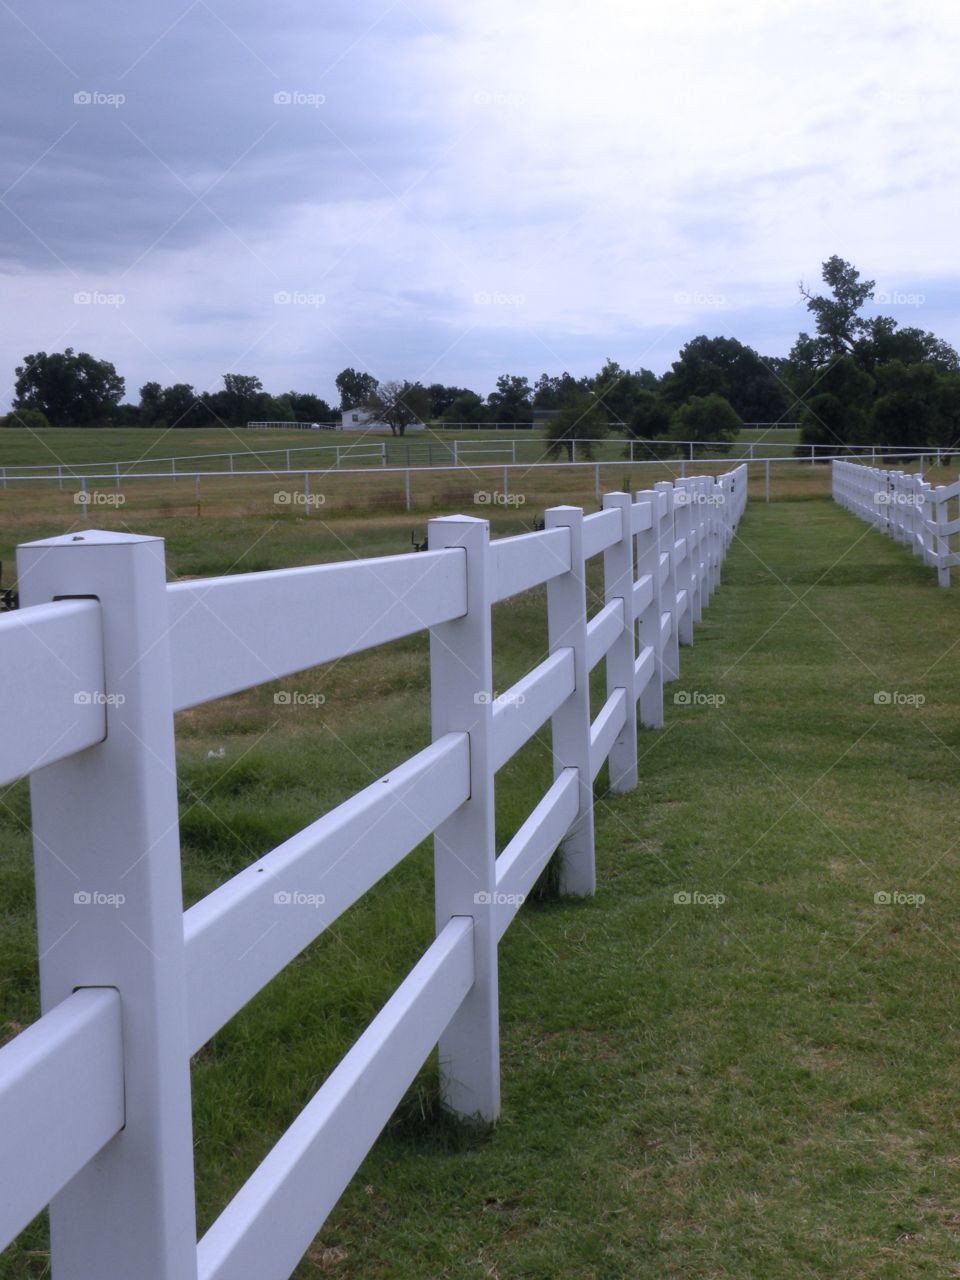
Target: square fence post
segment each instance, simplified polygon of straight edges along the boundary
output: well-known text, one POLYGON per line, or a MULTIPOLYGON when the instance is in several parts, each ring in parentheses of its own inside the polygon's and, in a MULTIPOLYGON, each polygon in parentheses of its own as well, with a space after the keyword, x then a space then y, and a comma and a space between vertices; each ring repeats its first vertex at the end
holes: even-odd
POLYGON ((683 542, 683 550, 677 552, 676 583, 678 602, 678 642, 686 646, 693 645, 693 618, 692 595, 693 586, 692 559, 695 536, 694 531, 702 513, 702 507, 698 500, 698 486, 693 478, 676 481, 674 490, 675 534, 677 544, 683 542), (683 609, 679 608, 679 597, 681 592, 685 593, 683 609))
POLYGON ((632 790, 637 784, 637 713, 636 706, 634 586, 635 579, 632 499, 628 493, 616 492, 603 495, 603 509, 618 509, 621 517, 621 538, 604 552, 604 604, 620 600, 623 612, 623 629, 606 655, 606 690, 608 699, 618 687, 626 691, 626 718, 624 726, 610 750, 608 761, 610 789, 614 792, 632 790))
POLYGON ((950 587, 950 567, 945 561, 950 549, 949 537, 944 528, 948 522, 948 514, 947 501, 943 499, 936 499, 936 523, 937 527, 936 540, 936 545, 938 561, 938 587, 950 587))
POLYGON ((676 560, 676 541, 674 517, 674 486, 670 481, 657 482, 654 489, 663 495, 666 503, 658 529, 660 562, 663 566, 661 573, 661 609, 664 617, 669 617, 669 630, 663 640, 663 674, 664 684, 679 679, 679 636, 677 610, 676 560))
POLYGON ((545 529, 565 527, 570 531, 571 569, 547 582, 547 611, 549 648, 551 653, 564 648, 573 649, 575 672, 575 690, 554 713, 552 719, 552 740, 555 779, 566 768, 576 768, 579 773, 579 813, 563 841, 560 850, 560 888, 564 894, 586 896, 593 893, 596 886, 592 781, 590 765, 591 716, 587 644, 586 588, 583 548, 583 510, 572 506, 559 506, 545 510, 545 529))
POLYGON ((692 539, 692 546, 690 552, 691 604, 691 615, 693 623, 701 622, 702 618, 706 547, 707 543, 705 515, 703 507, 703 500, 704 485, 702 476, 693 480, 693 491, 696 497, 696 504, 692 509, 690 515, 690 532, 692 539))
POLYGON ((489 521, 469 516, 431 518, 427 525, 430 550, 450 549, 449 554, 462 556, 467 589, 467 614, 430 629, 430 658, 432 733, 435 739, 449 732, 467 732, 470 745, 470 798, 434 831, 436 926, 438 934, 454 916, 472 916, 474 928, 475 979, 473 987, 439 1040, 442 1096, 447 1107, 461 1117, 495 1121, 500 1111, 499 1033, 496 910, 496 864, 492 743, 493 683, 492 656, 492 595, 489 521))
POLYGON ((708 549, 707 590, 706 604, 719 583, 720 577, 720 569, 725 549, 725 534, 721 510, 728 496, 724 483, 711 477, 703 477, 704 519, 704 531, 708 549))
POLYGON ((114 987, 122 1006, 125 1107, 125 1127, 53 1200, 50 1210, 52 1275, 78 1280, 136 1277, 140 1280, 193 1280, 197 1275, 192 1126, 186 1011, 183 914, 164 546, 162 539, 93 531, 22 545, 18 550, 18 578, 25 607, 65 597, 96 597, 101 605, 105 678, 103 690, 76 689, 76 701, 103 701, 106 737, 99 744, 31 775, 42 1009, 46 1013, 80 987, 114 987))
POLYGON ((635 516, 636 538, 636 564, 637 582, 649 574, 652 588, 651 600, 637 617, 638 640, 641 658, 645 650, 650 649, 654 656, 654 672, 639 696, 639 718, 642 725, 652 728, 662 727, 664 719, 663 704, 663 646, 661 642, 662 610, 660 576, 660 529, 665 512, 665 499, 660 492, 653 490, 636 492, 635 516), (643 507, 647 507, 647 517, 640 518, 643 507))

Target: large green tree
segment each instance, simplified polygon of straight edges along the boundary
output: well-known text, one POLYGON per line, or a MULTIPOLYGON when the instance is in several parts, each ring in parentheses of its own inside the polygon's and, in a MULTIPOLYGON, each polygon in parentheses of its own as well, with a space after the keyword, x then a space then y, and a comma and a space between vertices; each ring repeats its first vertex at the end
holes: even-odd
POLYGON ((360 372, 351 367, 343 369, 336 377, 335 382, 340 395, 340 412, 366 404, 378 385, 378 381, 372 374, 360 372))
POLYGON ((26 356, 22 364, 16 368, 14 409, 38 409, 55 426, 83 426, 102 424, 110 418, 122 399, 125 384, 112 363, 98 359, 87 353, 68 348, 61 353, 40 352, 26 356))
POLYGON ((594 395, 585 392, 580 398, 569 401, 549 421, 546 426, 547 456, 554 457, 564 453, 569 461, 593 458, 593 444, 608 436, 609 430, 606 412, 594 395))
POLYGON ((740 417, 729 401, 720 395, 713 393, 706 396, 692 396, 675 411, 671 420, 670 437, 679 442, 708 441, 694 453, 709 455, 728 452, 742 425, 740 417))
POLYGON ((915 327, 900 328, 892 316, 863 317, 860 313, 866 301, 874 296, 874 281, 863 281, 854 266, 835 256, 823 263, 823 277, 830 294, 815 294, 801 284, 801 292, 816 323, 816 335, 801 332, 789 354, 790 382, 801 407, 801 445, 818 445, 829 451, 848 445, 871 443, 920 447, 941 443, 954 417, 954 391, 960 358, 953 348, 933 334, 915 327))
POLYGON ((392 436, 403 436, 410 423, 426 421, 430 414, 430 398, 426 388, 417 382, 393 380, 381 383, 368 396, 366 407, 375 412, 379 418, 390 426, 392 436))
POLYGON ((259 378, 254 376, 232 373, 223 375, 225 400, 228 422, 233 425, 244 427, 249 420, 259 420, 263 418, 264 396, 262 384, 259 378))
POLYGON ((592 381, 591 390, 615 422, 626 425, 630 421, 634 408, 642 394, 655 390, 658 384, 658 378, 650 370, 631 371, 622 367, 609 357, 603 367, 592 381))
POLYGON ((787 415, 791 400, 787 387, 776 369, 753 349, 734 338, 699 335, 686 344, 662 381, 662 394, 672 406, 678 407, 694 396, 720 395, 730 402, 742 421, 771 423, 779 421, 787 415))
POLYGON ((491 421, 499 423, 532 423, 533 408, 532 403, 532 389, 526 377, 506 374, 498 377, 495 390, 487 397, 491 421))

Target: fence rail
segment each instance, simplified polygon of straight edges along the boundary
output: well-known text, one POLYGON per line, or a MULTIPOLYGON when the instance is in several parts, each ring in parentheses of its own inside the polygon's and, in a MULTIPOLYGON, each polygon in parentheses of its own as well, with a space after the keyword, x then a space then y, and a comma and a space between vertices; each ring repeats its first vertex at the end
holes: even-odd
POLYGON ((951 549, 951 536, 960 533, 960 480, 946 485, 934 486, 924 480, 922 474, 877 468, 841 461, 833 461, 832 492, 835 501, 892 538, 910 547, 913 553, 922 557, 924 564, 937 569, 939 586, 950 587, 950 566, 960 565, 960 552, 951 549))
POLYGON ((52 1271, 82 1280, 135 1275, 141 1280, 276 1280, 288 1277, 431 1050, 439 1043, 444 1103, 458 1115, 495 1120, 500 1108, 497 944, 558 846, 563 890, 583 896, 595 889, 593 781, 606 760, 611 790, 627 790, 637 783, 637 724, 662 725, 664 682, 678 677, 679 643, 690 644, 746 501, 746 467, 715 477, 691 477, 636 493, 607 493, 595 515, 567 505, 547 510, 544 531, 491 542, 488 521, 460 515, 430 520, 427 552, 167 585, 162 539, 93 531, 20 546, 22 609, 0 619, 0 656, 26 732, 3 748, 2 779, 31 775, 42 1016, 0 1051, 0 1248, 50 1202, 52 1271), (430 636, 432 740, 418 753, 272 850, 182 912, 173 712, 422 630, 430 636), (254 1173, 196 1245, 189 1057, 291 960, 432 832, 437 937, 254 1173), (550 655, 502 696, 493 694, 492 609, 496 602, 545 583, 550 655), (548 721, 552 732, 555 779, 498 857, 494 841, 494 775, 548 721), (604 604, 588 617, 585 566, 603 557, 604 604), (603 661, 607 698, 592 718, 588 675, 603 661))
MULTIPOLYGON (((186 477, 198 474, 271 474, 290 471, 343 469, 358 465, 369 467, 472 466, 481 460, 494 458, 509 465, 532 465, 543 460, 546 440, 533 434, 525 438, 504 441, 400 439, 355 440, 342 444, 256 448, 248 446, 223 452, 70 463, 0 464, 0 483, 34 478, 62 483, 82 478, 122 482, 125 478, 167 476, 186 477)), ((842 448, 763 440, 732 442, 738 461, 824 461, 838 452, 845 456, 863 456, 875 461, 878 456, 917 456, 917 449, 883 449, 876 446, 853 446, 842 448)), ((707 458, 711 448, 729 462, 729 441, 669 441, 626 437, 607 441, 571 440, 571 461, 589 461, 594 450, 622 446, 623 460, 635 463, 656 459, 666 443, 680 450, 685 462, 707 458)), ((949 457, 959 451, 931 450, 931 457, 949 457)))

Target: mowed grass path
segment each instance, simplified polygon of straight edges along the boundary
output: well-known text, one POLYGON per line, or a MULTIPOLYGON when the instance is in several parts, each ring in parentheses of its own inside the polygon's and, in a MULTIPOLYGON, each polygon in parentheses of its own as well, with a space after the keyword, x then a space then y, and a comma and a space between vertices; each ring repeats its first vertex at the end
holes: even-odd
MULTIPOLYGON (((954 831, 960 757, 960 601, 904 550, 825 501, 751 504, 678 683, 668 687, 666 729, 641 735, 641 786, 628 796, 598 796, 598 895, 587 902, 530 901, 501 944, 503 1119, 491 1135, 446 1126, 435 1111, 432 1069, 426 1071, 324 1227, 296 1276, 511 1280, 960 1276, 960 982, 960 831, 954 831), (876 893, 924 894, 922 906, 875 903, 876 893), (724 899, 721 905, 674 902, 678 893, 724 899)), ((280 725, 270 690, 187 715, 179 727, 185 886, 190 900, 415 748, 426 735, 423 646, 413 641, 284 684, 328 693, 322 717, 306 711, 280 725)), ((426 944, 431 930, 430 850, 419 849, 198 1054, 194 1073, 200 1223, 206 1224, 278 1136, 426 944)), ((0 944, 4 1016, 35 1017, 25 793, 7 792, 0 820, 5 938, 0 944)), ((542 654, 542 598, 530 592, 497 621, 500 689, 542 654)), ((503 771, 499 839, 503 844, 550 775, 543 743, 503 771)), ((0 1260, 3 1278, 47 1274, 41 1223, 0 1260)), ((170 558, 181 573, 216 570, 171 526, 170 558)), ((267 562, 310 558, 266 541, 256 551, 267 562)))

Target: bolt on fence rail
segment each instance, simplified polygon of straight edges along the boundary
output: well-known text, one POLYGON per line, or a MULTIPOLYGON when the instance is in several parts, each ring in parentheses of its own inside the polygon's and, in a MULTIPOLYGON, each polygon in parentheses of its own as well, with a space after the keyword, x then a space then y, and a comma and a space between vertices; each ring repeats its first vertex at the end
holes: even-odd
POLYGON ((439 1043, 444 1103, 457 1115, 494 1121, 500 1109, 497 943, 557 848, 565 891, 586 896, 596 886, 592 784, 606 759, 614 791, 637 781, 637 724, 663 724, 663 683, 677 675, 679 650, 709 599, 746 501, 746 467, 716 477, 696 477, 635 493, 608 493, 596 514, 565 506, 548 509, 543 531, 491 541, 488 521, 460 515, 431 520, 426 552, 166 584, 163 539, 94 531, 22 545, 18 551, 23 608, 0 618, 0 659, 8 676, 8 718, 19 731, 0 742, 0 783, 31 775, 42 1016, 0 1051, 0 1248, 50 1203, 52 1272, 86 1280, 135 1275, 140 1280, 277 1280, 289 1276, 430 1052, 439 1043), (425 629, 430 635, 432 742, 386 775, 291 837, 182 912, 173 713, 425 629), (436 939, 275 1146, 196 1245, 189 1057, 316 937, 429 834, 434 834, 436 939), (541 583, 547 586, 549 656, 502 696, 492 692, 492 606, 541 583), (495 773, 549 720, 553 728, 554 781, 498 857, 494 845, 495 773), (603 608, 587 616, 585 565, 603 554, 603 608), (595 719, 586 695, 589 672, 605 661, 607 699, 595 719))
POLYGON ((949 504, 960 502, 960 480, 946 485, 934 486, 924 480, 922 474, 877 468, 835 459, 832 464, 832 496, 835 501, 882 532, 911 548, 913 554, 922 556, 924 564, 937 569, 939 587, 950 587, 950 566, 960 564, 960 554, 951 549, 950 537, 960 532, 960 510, 956 506, 951 518, 949 504))

